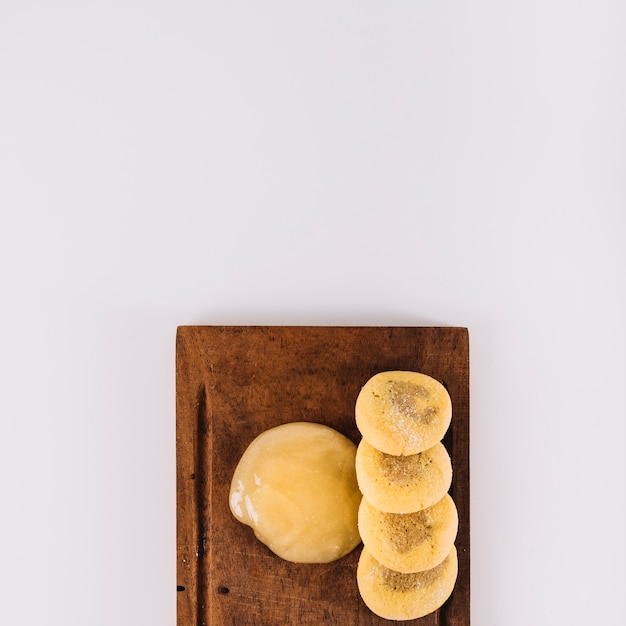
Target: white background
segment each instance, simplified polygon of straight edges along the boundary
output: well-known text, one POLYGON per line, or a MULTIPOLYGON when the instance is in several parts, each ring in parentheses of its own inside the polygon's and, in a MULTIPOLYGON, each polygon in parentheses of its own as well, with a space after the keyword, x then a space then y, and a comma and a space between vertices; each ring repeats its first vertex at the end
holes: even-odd
POLYGON ((626 147, 626 5, 620 0, 286 2, 3 0, 0 4, 0 333, 1 625, 127 626, 175 624, 175 438, 174 343, 177 324, 461 325, 470 329, 472 385, 472 623, 478 626, 623 624, 625 463, 624 458, 626 147))

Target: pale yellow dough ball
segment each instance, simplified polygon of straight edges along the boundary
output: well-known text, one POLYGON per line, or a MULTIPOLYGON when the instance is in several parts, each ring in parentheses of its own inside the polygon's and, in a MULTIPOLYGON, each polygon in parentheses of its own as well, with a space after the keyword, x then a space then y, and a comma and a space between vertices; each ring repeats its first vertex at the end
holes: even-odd
POLYGON ((251 527, 259 540, 280 557, 288 561, 304 563, 326 563, 340 558, 355 548, 360 542, 357 524, 358 509, 361 497, 356 479, 355 466, 356 445, 338 431, 321 424, 306 422, 292 422, 267 430, 254 439, 241 458, 232 478, 229 499, 230 509, 235 518, 251 527))

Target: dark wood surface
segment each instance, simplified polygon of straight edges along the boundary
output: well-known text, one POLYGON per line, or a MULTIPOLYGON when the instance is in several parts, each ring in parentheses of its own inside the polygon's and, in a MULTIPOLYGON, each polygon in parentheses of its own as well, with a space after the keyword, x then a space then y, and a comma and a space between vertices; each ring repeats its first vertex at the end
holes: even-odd
POLYGON ((251 529, 235 520, 229 510, 228 499, 231 477, 244 450, 256 436, 268 428, 290 421, 313 421, 331 426, 357 443, 361 438, 354 421, 354 404, 360 388, 376 372, 398 369, 425 372, 444 383, 453 401, 453 422, 443 441, 452 458, 454 476, 450 492, 458 508, 460 523, 456 544, 459 556, 459 574, 453 594, 441 610, 422 619, 395 623, 425 626, 470 626, 469 443, 469 343, 467 329, 450 327, 237 327, 188 326, 178 328, 176 349, 177 473, 177 604, 178 626, 241 626, 314 625, 367 626, 393 623, 373 615, 360 599, 356 582, 356 567, 361 547, 337 562, 321 565, 290 564, 277 557, 255 538, 251 529))

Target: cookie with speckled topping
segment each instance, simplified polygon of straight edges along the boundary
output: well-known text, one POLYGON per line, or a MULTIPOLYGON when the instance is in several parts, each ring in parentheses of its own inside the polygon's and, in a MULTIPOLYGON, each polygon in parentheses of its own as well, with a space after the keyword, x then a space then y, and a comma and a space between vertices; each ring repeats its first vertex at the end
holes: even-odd
POLYGON ((401 456, 387 454, 376 449, 363 438, 358 446, 355 461, 357 479, 361 493, 374 507, 382 511, 393 513, 410 513, 427 508, 439 501, 451 486, 452 474, 452 466, 450 456, 441 442, 425 451, 412 455, 401 456))
POLYGON ((362 435, 374 448, 391 455, 410 455, 419 453, 433 446, 443 438, 450 424, 452 415, 452 406, 450 397, 446 389, 439 381, 422 373, 406 371, 388 371, 378 373, 369 379, 361 390, 356 400, 355 411, 356 424, 362 435))
POLYGON ((370 610, 380 617, 390 620, 410 620, 419 618, 434 612, 442 606, 452 593, 458 573, 457 549, 453 546, 447 557, 436 567, 421 572, 405 574, 391 570, 380 563, 374 558, 365 546, 362 550, 357 569, 357 583, 361 597, 370 610))
POLYGON ((458 529, 458 515, 456 507, 451 497, 447 493, 439 502, 423 510, 407 514, 386 513, 375 509, 364 497, 361 502, 358 515, 358 528, 363 543, 376 560, 385 566, 397 572, 410 573, 430 569, 441 563, 450 551, 455 541, 458 529))

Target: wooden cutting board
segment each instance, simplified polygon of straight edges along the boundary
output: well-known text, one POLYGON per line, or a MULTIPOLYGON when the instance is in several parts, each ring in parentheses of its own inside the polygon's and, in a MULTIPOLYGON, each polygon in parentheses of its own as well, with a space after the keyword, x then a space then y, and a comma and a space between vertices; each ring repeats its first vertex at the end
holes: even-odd
POLYGON ((254 626, 311 625, 368 626, 394 623, 377 617, 361 602, 356 583, 356 568, 361 547, 337 562, 322 565, 294 564, 279 559, 256 539, 251 529, 235 520, 229 509, 228 500, 231 477, 243 452, 255 437, 268 428, 290 421, 309 421, 327 424, 357 443, 361 438, 354 421, 354 403, 361 387, 375 373, 387 370, 421 371, 443 382, 453 401, 453 422, 443 441, 452 458, 454 477, 450 492, 459 510, 459 530, 456 543, 459 557, 459 576, 451 598, 439 611, 418 620, 395 623, 425 626, 470 626, 469 441, 469 343, 467 329, 446 327, 257 327, 189 326, 178 328, 176 347, 177 470, 177 626, 254 626))

